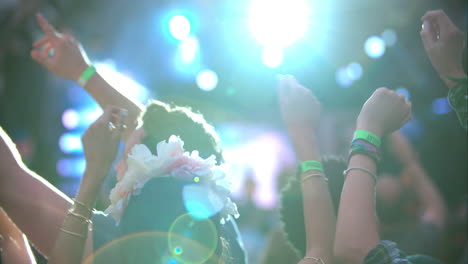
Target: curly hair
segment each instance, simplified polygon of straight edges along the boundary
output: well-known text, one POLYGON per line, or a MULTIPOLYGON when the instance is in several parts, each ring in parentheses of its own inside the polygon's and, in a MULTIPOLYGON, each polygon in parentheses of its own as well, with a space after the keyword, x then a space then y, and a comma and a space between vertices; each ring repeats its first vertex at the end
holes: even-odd
MULTIPOLYGON (((283 229, 289 242, 295 250, 297 250, 301 257, 305 256, 306 246, 306 236, 304 218, 302 193, 300 176, 297 172, 296 177, 292 177, 281 193, 280 217, 283 224, 283 229)), ((329 178, 328 185, 335 211, 337 213, 342 190, 344 182, 343 172, 347 166, 347 161, 343 158, 332 156, 324 156, 322 160, 325 175, 329 178)))
POLYGON ((219 138, 215 131, 213 126, 207 123, 202 114, 193 112, 190 108, 172 105, 155 100, 149 102, 141 118, 142 126, 146 133, 143 142, 151 151, 155 152, 154 146, 161 141, 166 140, 172 135, 176 135, 183 139, 184 143, 184 148, 188 151, 198 150, 201 157, 206 158, 211 155, 215 155, 218 163, 223 162, 221 151, 219 147, 219 138))

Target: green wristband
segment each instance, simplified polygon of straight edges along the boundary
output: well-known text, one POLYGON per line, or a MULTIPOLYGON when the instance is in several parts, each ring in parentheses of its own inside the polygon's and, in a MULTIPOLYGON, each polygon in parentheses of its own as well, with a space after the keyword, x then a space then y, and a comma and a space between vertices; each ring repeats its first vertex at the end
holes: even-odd
POLYGON ((376 135, 368 131, 364 130, 356 130, 354 134, 354 139, 352 140, 360 139, 364 140, 377 147, 377 148, 380 147, 381 143, 381 139, 376 135))
POLYGON ((85 87, 90 78, 96 73, 96 68, 92 65, 91 65, 86 68, 86 69, 80 76, 77 82, 81 87, 85 87))
POLYGON ((321 162, 313 160, 307 160, 309 161, 304 161, 300 163, 300 173, 302 174, 306 172, 311 170, 315 170, 319 171, 323 173, 323 167, 321 163, 321 162))

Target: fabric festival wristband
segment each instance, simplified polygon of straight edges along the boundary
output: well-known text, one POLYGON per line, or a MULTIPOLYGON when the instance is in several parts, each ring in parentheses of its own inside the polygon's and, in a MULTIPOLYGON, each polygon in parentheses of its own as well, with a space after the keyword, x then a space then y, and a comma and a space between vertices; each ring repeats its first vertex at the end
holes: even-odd
POLYGON ((323 172, 323 167, 321 163, 321 162, 313 160, 307 160, 309 161, 304 161, 300 163, 299 168, 300 166, 300 173, 302 174, 308 171, 312 170, 316 170, 322 172, 323 172))
POLYGON ((85 87, 90 78, 96 73, 96 68, 92 65, 91 65, 86 68, 86 69, 80 76, 77 82, 81 87, 85 87))
POLYGON ((364 130, 356 130, 354 134, 354 139, 352 140, 361 139, 362 139, 370 143, 378 148, 381 144, 381 139, 376 135, 368 131, 364 130))

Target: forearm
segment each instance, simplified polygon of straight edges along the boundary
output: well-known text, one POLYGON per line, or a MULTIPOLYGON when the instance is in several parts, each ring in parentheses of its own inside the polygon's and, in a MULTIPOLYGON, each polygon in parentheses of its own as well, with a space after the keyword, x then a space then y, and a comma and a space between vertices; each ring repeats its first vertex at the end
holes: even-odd
POLYGON ((0 206, 0 234, 2 238, 0 241, 0 247, 2 250, 1 259, 4 263, 8 264, 12 263, 25 264, 35 264, 36 262, 26 237, 10 219, 3 209, 0 206))
POLYGON ((66 210, 70 207, 72 201, 68 197, 53 186, 44 179, 28 169, 22 162, 19 153, 11 140, 5 132, 0 129, 0 203, 9 216, 16 224, 28 237, 39 251, 46 256, 49 256, 55 241, 60 226, 66 214, 66 210))
MULTIPOLYGON (((92 214, 91 207, 93 209, 100 185, 83 180, 75 200, 77 201, 65 218, 51 254, 49 261, 51 263, 81 263, 82 259, 83 259, 86 239, 88 234, 89 224, 86 220, 91 218, 92 214)), ((91 179, 95 177, 104 171, 87 168, 83 179, 91 179)))
MULTIPOLYGON (((312 177, 303 181, 302 188, 304 219, 306 234, 306 256, 324 259, 325 263, 331 263, 332 259, 332 252, 336 218, 333 211, 333 205, 327 184, 323 177, 312 177)), ((289 133, 293 139, 293 141, 298 158, 300 162, 310 160, 321 161, 317 141, 314 131, 311 129, 290 129, 289 133)), ((319 173, 319 171, 309 171, 300 176, 303 180, 305 176, 316 173, 319 173)))
POLYGON ((128 110, 128 115, 126 121, 126 126, 129 128, 128 131, 129 132, 133 130, 136 124, 136 122, 143 108, 143 106, 139 103, 126 96, 120 91, 115 87, 111 86, 99 73, 95 73, 89 80, 84 88, 98 103, 103 109, 107 106, 112 105, 124 109, 128 110))
MULTIPOLYGON (((344 263, 361 264, 368 252, 377 245, 380 239, 378 231, 378 226, 375 214, 375 197, 374 193, 375 183, 373 177, 367 173, 360 170, 351 170, 347 175, 342 193, 337 223, 336 231, 334 252, 338 259, 344 263)), ((376 164, 372 159, 364 155, 356 154, 351 157, 349 164, 349 168, 356 167, 364 168, 375 174, 376 172, 376 164)))

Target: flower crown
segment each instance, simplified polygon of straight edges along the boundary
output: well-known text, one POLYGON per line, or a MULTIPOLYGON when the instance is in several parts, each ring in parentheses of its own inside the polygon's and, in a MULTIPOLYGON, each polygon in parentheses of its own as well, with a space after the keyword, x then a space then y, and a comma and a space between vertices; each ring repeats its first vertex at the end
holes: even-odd
POLYGON ((118 225, 128 202, 132 195, 139 195, 146 182, 153 178, 164 177, 172 177, 193 183, 184 186, 183 195, 184 204, 187 211, 196 217, 201 218, 208 218, 220 212, 221 224, 231 216, 239 217, 236 204, 229 197, 231 190, 231 182, 225 165, 217 166, 215 156, 212 155, 206 159, 200 157, 198 151, 185 152, 183 147, 184 143, 179 137, 172 135, 167 142, 163 140, 156 145, 158 155, 153 155, 149 149, 143 144, 138 144, 134 146, 128 156, 127 164, 128 170, 111 191, 109 197, 112 204, 104 211, 113 216, 118 225))

